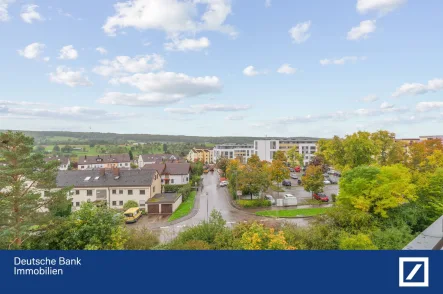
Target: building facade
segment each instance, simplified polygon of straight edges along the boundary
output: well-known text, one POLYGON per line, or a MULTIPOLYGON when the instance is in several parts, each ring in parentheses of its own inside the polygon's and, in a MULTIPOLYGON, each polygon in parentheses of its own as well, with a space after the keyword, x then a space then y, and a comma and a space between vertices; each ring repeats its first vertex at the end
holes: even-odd
POLYGON ((51 155, 44 158, 45 162, 56 161, 58 161, 60 165, 59 166, 59 170, 68 170, 68 169, 70 165, 70 161, 69 157, 55 155, 51 155))
POLYGON ((209 164, 214 163, 213 149, 211 148, 194 148, 189 151, 187 158, 188 162, 192 162, 201 161, 206 164, 209 164))
POLYGON ((103 168, 107 169, 116 168, 125 168, 129 169, 131 161, 129 155, 130 154, 117 154, 115 155, 93 156, 89 156, 79 157, 78 164, 78 170, 90 170, 103 168))
POLYGON ((254 154, 254 148, 253 144, 222 144, 214 147, 213 151, 214 155, 213 158, 214 162, 221 158, 235 159, 238 158, 244 163, 246 163, 249 158, 254 154))
POLYGON ((169 162, 175 162, 179 160, 179 157, 171 154, 142 154, 144 155, 139 155, 138 159, 138 163, 139 168, 143 168, 146 164, 155 164, 169 162))
POLYGON ((303 155, 303 160, 305 165, 309 163, 314 157, 317 150, 317 146, 318 138, 312 138, 299 137, 294 138, 280 138, 264 140, 254 140, 254 154, 258 155, 261 160, 265 160, 271 162, 276 151, 281 151, 286 152, 294 147, 298 148, 299 153, 303 155))
POLYGON ((438 139, 442 141, 443 144, 443 135, 435 135, 433 136, 419 136, 419 140, 422 141, 430 140, 434 139, 438 139))
POLYGON ((189 163, 167 163, 165 164, 148 164, 143 167, 143 169, 153 169, 157 171, 161 176, 161 183, 164 184, 175 185, 179 185, 188 184, 190 180, 191 168, 189 163))

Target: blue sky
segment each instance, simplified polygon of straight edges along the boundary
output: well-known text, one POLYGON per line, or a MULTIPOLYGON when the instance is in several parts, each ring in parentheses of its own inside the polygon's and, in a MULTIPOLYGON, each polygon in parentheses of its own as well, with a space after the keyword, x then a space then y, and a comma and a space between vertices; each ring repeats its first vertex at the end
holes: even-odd
POLYGON ((285 0, 135 0, 124 2, 103 0, 85 1, 28 1, 0 0, 0 34, 3 38, 1 53, 0 129, 87 131, 222 136, 307 136, 328 137, 347 134, 360 130, 388 129, 401 137, 441 134, 443 124, 443 74, 442 1, 382 0, 299 1, 285 0))

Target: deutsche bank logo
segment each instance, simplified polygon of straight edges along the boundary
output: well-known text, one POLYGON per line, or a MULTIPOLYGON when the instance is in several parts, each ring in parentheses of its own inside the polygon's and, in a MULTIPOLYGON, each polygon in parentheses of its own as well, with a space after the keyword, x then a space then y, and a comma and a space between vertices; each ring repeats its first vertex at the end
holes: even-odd
POLYGON ((429 287, 429 257, 399 257, 399 287, 429 287))

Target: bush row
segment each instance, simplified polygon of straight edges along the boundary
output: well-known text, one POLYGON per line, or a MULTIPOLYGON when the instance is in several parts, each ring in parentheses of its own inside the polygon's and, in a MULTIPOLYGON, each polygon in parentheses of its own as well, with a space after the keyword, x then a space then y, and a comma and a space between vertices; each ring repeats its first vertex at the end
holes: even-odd
POLYGON ((271 202, 269 200, 259 199, 254 199, 252 200, 236 200, 236 203, 243 208, 252 208, 263 207, 267 207, 271 206, 271 202))

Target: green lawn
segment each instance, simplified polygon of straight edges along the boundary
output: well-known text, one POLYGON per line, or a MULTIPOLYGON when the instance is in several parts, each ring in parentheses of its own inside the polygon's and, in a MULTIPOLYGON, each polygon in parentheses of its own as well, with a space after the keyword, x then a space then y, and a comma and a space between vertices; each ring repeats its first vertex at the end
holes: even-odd
POLYGON ((275 217, 279 217, 283 218, 288 217, 288 218, 292 217, 301 216, 312 216, 321 214, 325 213, 328 208, 329 210, 329 207, 322 207, 318 208, 308 208, 302 209, 280 210, 274 210, 262 211, 256 212, 256 215, 260 216, 275 217))
POLYGON ((183 202, 182 203, 174 213, 169 217, 168 221, 172 221, 178 219, 187 215, 190 213, 194 206, 196 191, 192 191, 187 200, 183 202))

